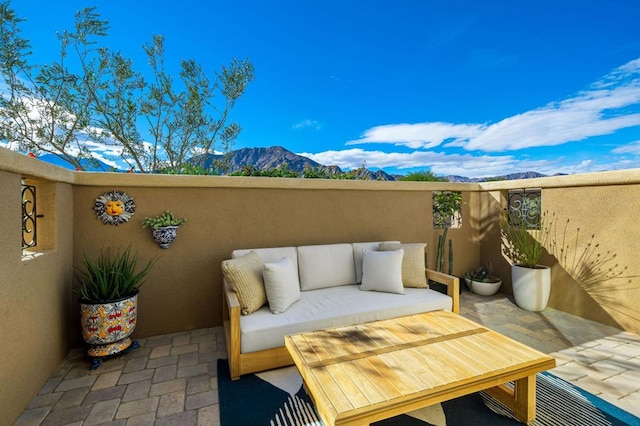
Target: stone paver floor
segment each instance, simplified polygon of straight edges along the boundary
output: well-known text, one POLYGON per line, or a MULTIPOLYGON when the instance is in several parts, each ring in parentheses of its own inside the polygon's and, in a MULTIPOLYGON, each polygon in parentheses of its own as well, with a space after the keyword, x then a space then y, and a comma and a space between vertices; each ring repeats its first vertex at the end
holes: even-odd
MULTIPOLYGON (((217 388, 216 359, 226 357, 224 335, 221 327, 216 327, 147 338, 138 340, 141 347, 120 357, 108 360, 95 371, 88 371, 89 363, 84 358, 81 350, 74 350, 34 398, 15 425, 216 425, 220 424, 217 388)), ((524 311, 501 294, 489 297, 477 296, 464 291, 461 298, 461 314, 475 321, 555 357, 558 365, 551 372, 640 417, 640 336, 549 308, 539 313, 524 311)))

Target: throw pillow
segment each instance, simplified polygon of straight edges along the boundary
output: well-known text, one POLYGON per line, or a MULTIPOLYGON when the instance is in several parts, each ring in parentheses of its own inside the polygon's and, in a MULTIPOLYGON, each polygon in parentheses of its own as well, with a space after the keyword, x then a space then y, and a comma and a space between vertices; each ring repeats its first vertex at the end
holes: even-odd
POLYGON ((238 258, 223 261, 221 266, 224 277, 236 293, 240 304, 242 315, 247 315, 260 309, 266 302, 266 297, 262 274, 262 261, 258 254, 253 251, 243 256, 238 258))
POLYGON ((276 262, 270 263, 265 263, 262 271, 268 304, 272 313, 277 314, 283 313, 294 303, 300 299, 300 285, 297 271, 290 257, 286 256, 276 262))
POLYGON ((382 251, 390 251, 403 249, 404 253, 402 265, 402 279, 404 287, 421 288, 428 288, 428 284, 425 272, 425 260, 424 256, 426 244, 424 243, 398 244, 396 243, 380 243, 378 248, 382 251))
POLYGON ((404 294, 404 289, 402 279, 402 259, 404 253, 402 249, 393 251, 374 251, 365 249, 363 252, 363 274, 361 290, 368 290, 393 293, 404 294))

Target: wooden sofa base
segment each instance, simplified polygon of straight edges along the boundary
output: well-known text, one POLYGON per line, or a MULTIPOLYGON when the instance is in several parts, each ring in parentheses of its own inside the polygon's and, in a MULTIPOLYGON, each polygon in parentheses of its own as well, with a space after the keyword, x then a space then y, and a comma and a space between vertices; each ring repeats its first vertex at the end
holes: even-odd
MULTIPOLYGON (((225 336, 231 380, 238 380, 241 375, 293 365, 293 361, 285 346, 251 353, 241 353, 240 343, 241 339, 240 320, 240 305, 236 295, 227 282, 223 280, 223 316, 225 336)), ((434 281, 443 284, 447 287, 447 293, 452 299, 452 312, 459 313, 459 278, 428 269, 425 272, 428 280, 434 281)))
POLYGON ((273 369, 293 365, 293 360, 284 346, 276 348, 249 353, 242 353, 232 354, 230 350, 230 321, 224 321, 225 338, 227 342, 227 352, 229 356, 229 367, 232 380, 237 380, 241 375, 273 369))

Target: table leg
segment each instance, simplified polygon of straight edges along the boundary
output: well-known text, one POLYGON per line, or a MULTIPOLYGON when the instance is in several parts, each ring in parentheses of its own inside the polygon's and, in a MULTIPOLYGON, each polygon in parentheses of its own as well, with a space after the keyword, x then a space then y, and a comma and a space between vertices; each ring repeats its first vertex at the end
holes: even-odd
POLYGON ((536 410, 536 376, 532 375, 515 381, 514 392, 515 405, 513 408, 517 418, 527 424, 535 420, 536 410))

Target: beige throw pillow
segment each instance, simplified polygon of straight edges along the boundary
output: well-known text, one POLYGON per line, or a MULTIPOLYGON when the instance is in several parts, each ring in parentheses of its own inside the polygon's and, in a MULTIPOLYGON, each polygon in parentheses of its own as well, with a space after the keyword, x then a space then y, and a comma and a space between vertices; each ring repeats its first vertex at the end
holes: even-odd
POLYGON ((224 277, 236 293, 240 304, 242 315, 247 315, 258 310, 267 302, 262 273, 263 263, 258 254, 253 251, 243 256, 238 258, 223 261, 221 266, 224 277))
POLYGON ((402 279, 404 287, 421 288, 428 288, 428 285, 425 273, 425 251, 426 243, 396 244, 398 243, 380 243, 378 248, 382 251, 404 250, 404 254, 402 264, 402 279))

